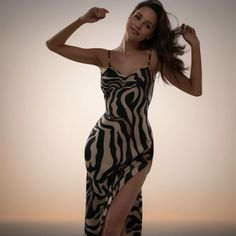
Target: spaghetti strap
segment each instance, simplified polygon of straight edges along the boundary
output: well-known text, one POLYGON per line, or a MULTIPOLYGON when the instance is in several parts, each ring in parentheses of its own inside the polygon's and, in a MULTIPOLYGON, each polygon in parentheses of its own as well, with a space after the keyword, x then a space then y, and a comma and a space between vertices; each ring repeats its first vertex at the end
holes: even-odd
POLYGON ((152 49, 150 49, 149 54, 148 66, 150 66, 151 62, 151 57, 152 49))
POLYGON ((108 66, 111 67, 111 65, 110 60, 111 62, 110 55, 110 50, 108 50, 108 66))

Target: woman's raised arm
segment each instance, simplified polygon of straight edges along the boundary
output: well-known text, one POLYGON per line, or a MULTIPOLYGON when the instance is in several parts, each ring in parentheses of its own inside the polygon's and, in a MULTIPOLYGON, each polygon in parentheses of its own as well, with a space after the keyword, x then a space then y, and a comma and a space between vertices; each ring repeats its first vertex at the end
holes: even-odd
POLYGON ((178 83, 174 78, 170 68, 165 64, 163 66, 163 73, 165 76, 173 85, 187 93, 188 93, 194 96, 201 96, 202 94, 202 71, 201 58, 200 43, 194 29, 188 25, 183 24, 182 26, 183 30, 183 36, 186 41, 190 44, 191 48, 191 69, 190 78, 189 78, 185 75, 184 74, 176 73, 178 79, 178 83))
POLYGON ((64 44, 67 40, 72 34, 74 32, 81 26, 86 23, 93 23, 104 18, 105 18, 106 13, 109 11, 103 8, 97 8, 95 7, 90 9, 87 13, 80 17, 48 40, 46 42, 47 47, 52 51, 59 54, 60 55, 72 60, 83 63, 96 65, 98 66, 102 66, 101 63, 101 55, 105 53, 103 49, 95 48, 86 49, 79 47, 64 44))

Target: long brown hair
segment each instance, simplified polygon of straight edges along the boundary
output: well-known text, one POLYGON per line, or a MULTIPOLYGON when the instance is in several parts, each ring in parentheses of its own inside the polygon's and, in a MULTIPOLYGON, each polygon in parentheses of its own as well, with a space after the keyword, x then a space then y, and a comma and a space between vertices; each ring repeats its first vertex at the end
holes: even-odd
POLYGON ((166 63, 172 70, 174 76, 177 81, 176 72, 182 73, 183 74, 187 68, 182 60, 177 56, 185 54, 185 45, 183 46, 179 44, 177 40, 181 33, 181 26, 175 27, 177 28, 172 29, 167 13, 164 8, 161 2, 157 0, 148 0, 141 2, 136 6, 131 14, 132 16, 140 7, 148 7, 152 8, 155 12, 157 16, 157 26, 153 34, 153 37, 149 39, 146 39, 139 44, 142 49, 155 48, 159 59, 160 65, 161 71, 160 69, 161 76, 163 80, 166 84, 170 84, 166 79, 163 74, 163 63, 166 63))

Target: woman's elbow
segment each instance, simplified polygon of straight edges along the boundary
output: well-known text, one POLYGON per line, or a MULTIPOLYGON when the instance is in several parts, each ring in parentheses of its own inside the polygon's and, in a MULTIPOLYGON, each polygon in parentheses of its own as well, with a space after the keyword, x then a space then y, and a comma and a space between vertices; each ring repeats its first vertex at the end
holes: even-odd
POLYGON ((47 40, 46 43, 47 48, 51 50, 53 50, 53 48, 56 48, 54 47, 56 46, 51 43, 49 42, 51 41, 47 40))
POLYGON ((193 96, 198 97, 202 95, 202 90, 198 91, 196 91, 192 93, 193 96))
POLYGON ((54 51, 60 46, 54 43, 49 40, 47 40, 46 43, 47 48, 52 51, 54 51))

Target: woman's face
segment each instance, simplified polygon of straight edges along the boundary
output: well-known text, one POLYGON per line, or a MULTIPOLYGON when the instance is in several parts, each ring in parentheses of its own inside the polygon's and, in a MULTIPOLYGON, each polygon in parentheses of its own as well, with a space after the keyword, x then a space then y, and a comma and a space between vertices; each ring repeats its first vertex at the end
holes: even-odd
POLYGON ((143 41, 145 39, 151 38, 153 33, 154 32, 157 25, 157 17, 155 12, 152 8, 146 7, 142 7, 137 10, 129 17, 126 30, 127 30, 128 38, 139 42, 143 41))

